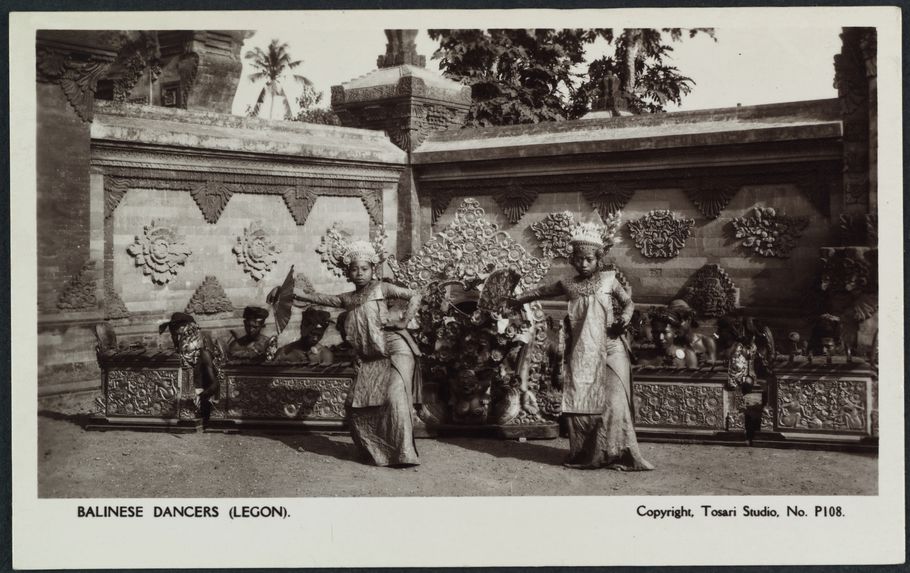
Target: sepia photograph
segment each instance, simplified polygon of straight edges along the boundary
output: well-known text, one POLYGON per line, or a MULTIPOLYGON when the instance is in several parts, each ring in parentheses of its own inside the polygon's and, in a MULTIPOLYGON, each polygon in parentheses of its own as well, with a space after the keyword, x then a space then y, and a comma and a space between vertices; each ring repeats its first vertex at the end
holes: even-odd
MULTIPOLYGON (((34 171, 16 174, 35 194, 13 191, 35 233, 25 259, 28 286, 12 296, 36 317, 23 379, 13 379, 30 398, 13 404, 34 434, 15 434, 14 447, 27 447, 36 465, 15 476, 35 500, 73 502, 67 515, 114 527, 125 517, 201 518, 250 517, 295 518, 295 505, 333 498, 356 505, 389 498, 493 500, 514 497, 579 507, 606 498, 632 499, 617 521, 688 517, 716 528, 787 521, 787 527, 860 515, 846 500, 875 503, 884 492, 885 448, 902 497, 902 353, 883 357, 883 386, 892 398, 879 431, 879 327, 890 349, 901 348, 900 169, 880 178, 880 66, 899 103, 899 34, 840 15, 801 26, 781 8, 773 18, 662 17, 649 29, 641 18, 522 12, 527 29, 496 11, 456 11, 423 17, 418 12, 250 13, 248 20, 225 13, 157 14, 159 29, 136 18, 31 19, 32 80, 14 90, 33 109, 34 171), (891 218, 891 262, 879 269, 879 214, 891 218), (830 496, 825 504, 769 503, 765 496, 830 496)), ((900 115, 890 115, 892 140, 899 150, 900 115)))

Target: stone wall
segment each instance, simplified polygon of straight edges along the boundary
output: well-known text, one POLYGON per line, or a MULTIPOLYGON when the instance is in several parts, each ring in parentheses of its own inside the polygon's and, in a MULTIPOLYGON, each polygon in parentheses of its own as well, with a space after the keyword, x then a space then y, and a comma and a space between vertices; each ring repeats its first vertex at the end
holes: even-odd
MULTIPOLYGON (((807 294, 815 292, 817 275, 820 268, 819 249, 830 242, 830 220, 819 212, 800 190, 792 185, 746 186, 738 191, 717 219, 705 218, 679 188, 636 190, 622 210, 622 225, 619 233, 620 241, 609 252, 610 257, 627 276, 637 303, 660 304, 675 298, 689 279, 705 264, 714 263, 724 268, 739 290, 740 304, 744 306, 792 310, 804 308, 807 294), (750 215, 754 207, 772 207, 789 215, 808 217, 808 225, 788 258, 761 257, 741 245, 743 239, 735 239, 732 218, 750 215), (634 244, 627 222, 646 215, 650 210, 670 210, 676 217, 695 220, 691 234, 677 256, 670 258, 652 259, 645 257, 634 244)), ((560 193, 549 193, 539 196, 517 224, 512 225, 491 196, 476 196, 491 222, 496 223, 535 256, 542 257, 543 252, 530 227, 551 213, 570 211, 578 221, 603 221, 581 193, 568 190, 560 193)), ((434 233, 449 224, 462 198, 455 195, 433 227, 434 233)), ((565 258, 559 257, 553 261, 547 280, 571 276, 572 270, 565 258)))
MULTIPOLYGON (((335 294, 350 287, 324 264, 315 249, 333 223, 356 238, 366 238, 383 226, 393 249, 397 234, 397 185, 406 156, 383 135, 365 130, 240 118, 227 115, 97 101, 92 127, 83 129, 74 157, 85 179, 54 177, 38 184, 59 200, 39 213, 42 223, 69 222, 58 226, 65 234, 55 235, 51 226, 44 237, 59 249, 59 265, 88 266, 62 287, 49 280, 45 300, 50 304, 77 304, 81 292, 95 295, 88 309, 64 308, 39 320, 39 393, 95 388, 101 382, 95 358, 94 325, 106 320, 115 328, 121 344, 142 344, 150 348, 171 346, 170 337, 159 335, 157 327, 175 311, 190 312, 213 337, 227 337, 230 330, 242 331, 242 310, 247 304, 264 306, 267 292, 281 283, 291 266, 318 290, 335 294)), ((299 316, 297 312, 278 342, 282 344, 297 338, 299 316)), ((54 272, 51 262, 41 260, 42 273, 54 272)), ((51 141, 57 132, 51 129, 41 135, 51 141)))
MULTIPOLYGON (((700 269, 709 268, 729 290, 731 302, 759 316, 796 319, 820 312, 819 278, 821 270, 820 249, 830 244, 837 231, 842 200, 841 143, 842 127, 837 99, 737 108, 582 120, 525 126, 460 130, 432 134, 412 155, 426 237, 448 225, 463 197, 475 197, 491 219, 535 256, 545 255, 533 228, 552 214, 569 211, 574 221, 599 222, 621 212, 621 221, 610 257, 624 274, 638 304, 664 304, 686 293, 700 269), (764 222, 777 224, 778 241, 755 247, 749 237, 763 232, 755 223, 759 215, 764 222), (675 247, 664 253, 658 248, 669 237, 679 238, 675 247), (631 232, 637 224, 638 241, 631 232)), ((555 258, 545 281, 571 276, 567 259, 555 258)))

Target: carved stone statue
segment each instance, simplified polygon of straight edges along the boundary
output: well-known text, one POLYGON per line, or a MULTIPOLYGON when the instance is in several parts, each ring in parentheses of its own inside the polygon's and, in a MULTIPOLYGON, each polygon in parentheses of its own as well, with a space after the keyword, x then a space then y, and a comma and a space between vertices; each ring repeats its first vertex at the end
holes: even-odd
POLYGON ((242 359, 271 358, 275 355, 277 337, 266 337, 262 332, 265 325, 265 321, 269 314, 269 310, 259 307, 249 306, 244 309, 243 322, 245 334, 239 337, 232 331, 233 338, 228 346, 227 353, 231 359, 242 359))

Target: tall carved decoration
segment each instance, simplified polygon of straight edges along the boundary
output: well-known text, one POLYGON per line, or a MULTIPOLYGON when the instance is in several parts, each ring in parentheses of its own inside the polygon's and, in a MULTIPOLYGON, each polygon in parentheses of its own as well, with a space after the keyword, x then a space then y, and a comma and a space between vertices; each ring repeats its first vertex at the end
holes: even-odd
POLYGON ((706 264, 695 273, 688 286, 684 288, 681 297, 689 303, 701 316, 713 318, 720 317, 732 312, 738 305, 738 290, 726 272, 718 264, 706 264))
POLYGON ((192 296, 185 310, 189 314, 213 314, 223 312, 230 312, 234 309, 233 305, 227 296, 223 288, 215 276, 206 276, 203 282, 196 290, 192 296))
POLYGON ((65 285, 58 298, 57 307, 61 310, 90 310, 97 307, 97 294, 96 265, 95 261, 88 261, 76 275, 65 285))
POLYGON ((277 262, 281 249, 270 240, 260 222, 254 220, 249 227, 244 229, 242 236, 237 237, 237 242, 233 248, 238 262, 247 274, 257 281, 261 280, 273 267, 277 262))
POLYGON ((287 190, 282 194, 284 201, 297 225, 303 226, 318 197, 316 193, 306 187, 298 186, 287 190))
MULTIPOLYGON (((560 258, 569 258, 571 254, 570 240, 573 229, 578 223, 573 213, 567 211, 559 213, 552 213, 531 225, 531 230, 538 242, 545 257, 549 259, 560 258)), ((615 242, 615 236, 618 231, 621 221, 622 213, 618 211, 607 215, 604 221, 603 239, 605 247, 605 252, 608 252, 615 242)))
POLYGON ((670 210, 652 210, 646 215, 635 220, 629 221, 627 225, 636 247, 646 258, 672 258, 678 255, 689 237, 694 223, 694 219, 676 218, 670 210))
POLYGON ((474 198, 466 198, 456 212, 453 222, 442 231, 437 233, 416 253, 404 262, 399 263, 392 257, 389 262, 396 280, 416 290, 424 291, 431 283, 446 280, 455 280, 467 283, 477 283, 494 270, 512 268, 521 275, 516 292, 524 291, 540 282, 549 269, 549 263, 532 256, 518 243, 496 225, 486 220, 484 211, 474 198))
POLYGON ((137 235, 133 243, 126 250, 134 257, 136 266, 141 268, 144 275, 149 276, 155 284, 167 284, 177 273, 180 267, 184 265, 192 251, 185 241, 173 228, 159 226, 154 220, 150 225, 145 226, 142 235, 137 235))
POLYGON ((233 193, 226 185, 217 181, 209 180, 195 186, 190 193, 203 215, 207 222, 213 224, 217 222, 233 193))
POLYGON ((875 28, 850 28, 843 28, 841 35, 842 45, 841 53, 834 57, 835 76, 834 82, 841 104, 843 123, 844 204, 848 209, 853 206, 869 209, 870 202, 871 181, 875 179, 874 150, 876 136, 875 125, 870 116, 877 117, 875 97, 877 82, 877 40, 875 28))
POLYGON ((98 81, 108 70, 113 60, 113 56, 103 56, 85 51, 76 51, 69 49, 64 45, 54 45, 47 43, 40 43, 37 48, 36 57, 37 81, 45 83, 51 83, 59 85, 68 101, 78 116, 85 122, 91 122, 93 117, 93 104, 98 81))
POLYGON ((582 192, 585 198, 600 215, 604 222, 614 213, 622 210, 631 198, 635 190, 626 184, 624 185, 612 183, 606 183, 608 184, 598 185, 593 188, 584 189, 582 192))
POLYGON ((809 223, 809 219, 803 216, 791 217, 777 212, 773 207, 756 207, 749 217, 737 217, 732 220, 736 238, 743 239, 742 246, 752 250, 755 254, 765 257, 787 258, 809 223))
POLYGON ((703 182, 686 188, 685 191, 690 200, 697 209, 706 217, 710 219, 716 219, 726 207, 740 187, 734 184, 709 182, 703 182))

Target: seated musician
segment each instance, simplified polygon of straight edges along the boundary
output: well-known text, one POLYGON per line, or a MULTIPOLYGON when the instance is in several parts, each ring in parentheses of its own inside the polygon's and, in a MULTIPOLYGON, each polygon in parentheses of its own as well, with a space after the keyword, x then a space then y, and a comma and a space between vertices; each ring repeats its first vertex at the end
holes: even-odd
POLYGON ((267 337, 262 333, 269 310, 262 308, 248 305, 244 310, 243 316, 244 336, 239 337, 232 331, 233 339, 228 346, 227 352, 230 358, 237 359, 249 359, 265 357, 269 354, 269 347, 273 342, 273 337, 267 337))

